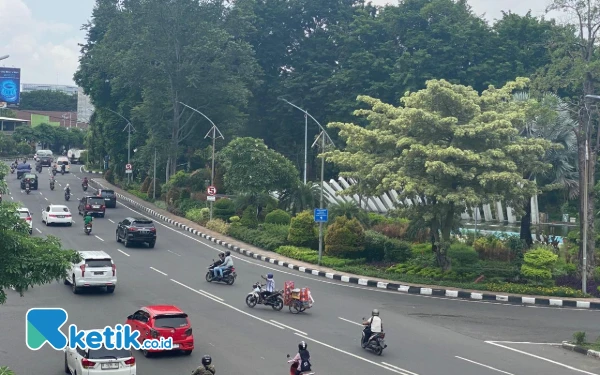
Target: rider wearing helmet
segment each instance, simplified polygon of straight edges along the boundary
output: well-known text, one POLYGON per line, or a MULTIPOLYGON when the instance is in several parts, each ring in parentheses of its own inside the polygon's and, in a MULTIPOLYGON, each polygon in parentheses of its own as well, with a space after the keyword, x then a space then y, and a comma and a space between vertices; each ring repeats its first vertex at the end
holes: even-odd
POLYGON ((214 365, 212 365, 212 359, 210 355, 205 355, 202 359, 202 365, 192 372, 192 375, 214 375, 216 371, 214 365))
POLYGON ((70 185, 68 184, 67 183, 64 189, 65 192, 70 195, 70 185))
POLYGON ((225 270, 231 267, 233 267, 233 262, 230 251, 226 251, 225 255, 225 259, 223 263, 219 267, 215 267, 214 272, 214 276, 222 279, 223 277, 223 270, 225 270))
POLYGON ((269 273, 266 278, 262 275, 261 277, 266 280, 266 287, 264 291, 261 294, 262 299, 265 300, 275 291, 275 282, 274 277, 272 273, 269 273))
POLYGON ((364 332, 364 336, 362 344, 363 348, 366 346, 369 340, 373 333, 380 333, 383 331, 381 318, 379 316, 379 310, 375 308, 372 312, 372 317, 369 319, 363 322, 363 324, 365 327, 364 332))
POLYGON ((296 375, 300 375, 302 373, 311 371, 310 354, 307 349, 307 345, 305 341, 301 341, 298 346, 299 351, 294 358, 288 361, 288 363, 292 363, 296 362, 298 365, 296 371, 296 375))

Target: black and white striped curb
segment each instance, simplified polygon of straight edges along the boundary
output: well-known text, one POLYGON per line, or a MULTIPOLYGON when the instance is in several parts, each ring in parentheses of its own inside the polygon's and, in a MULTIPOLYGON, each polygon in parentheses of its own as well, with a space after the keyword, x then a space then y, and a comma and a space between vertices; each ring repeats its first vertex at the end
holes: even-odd
POLYGON ((565 349, 589 356, 600 360, 600 351, 597 351, 589 349, 576 345, 570 343, 566 341, 562 342, 562 347, 565 349))
MULTIPOLYGON (((548 298, 527 297, 471 292, 467 291, 411 286, 385 282, 356 277, 324 272, 319 270, 295 265, 291 263, 254 253, 246 249, 231 244, 227 242, 213 237, 167 217, 129 198, 115 192, 118 198, 172 225, 243 255, 276 265, 325 278, 363 286, 376 288, 405 293, 431 296, 448 297, 473 300, 502 302, 515 304, 532 305, 541 305, 555 307, 568 307, 584 309, 600 309, 600 303, 596 302, 567 300, 548 298)), ((92 182, 103 188, 105 187, 93 179, 92 182)))
POLYGON ((81 166, 81 171, 85 173, 94 174, 103 174, 103 172, 101 171, 87 171, 85 167, 86 166, 81 166))

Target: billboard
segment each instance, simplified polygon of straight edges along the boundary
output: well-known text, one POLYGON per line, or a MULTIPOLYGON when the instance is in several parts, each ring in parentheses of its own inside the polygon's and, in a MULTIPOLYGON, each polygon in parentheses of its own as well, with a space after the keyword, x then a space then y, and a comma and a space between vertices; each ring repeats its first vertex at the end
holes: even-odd
POLYGON ((6 103, 8 107, 15 107, 19 105, 20 99, 20 68, 16 68, 0 67, 0 103, 6 103))

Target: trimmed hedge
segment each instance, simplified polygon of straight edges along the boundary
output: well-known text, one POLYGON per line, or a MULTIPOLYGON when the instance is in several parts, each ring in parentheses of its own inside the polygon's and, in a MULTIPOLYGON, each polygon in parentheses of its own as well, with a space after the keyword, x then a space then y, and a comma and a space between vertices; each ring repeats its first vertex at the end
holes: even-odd
POLYGON ((356 218, 350 219, 344 216, 340 216, 335 218, 334 224, 329 225, 327 233, 325 237, 325 251, 327 255, 331 256, 348 257, 352 258, 361 253, 365 248, 365 236, 363 227, 356 218))
MULTIPOLYGON (((313 264, 318 264, 318 251, 306 248, 291 246, 281 246, 274 251, 282 256, 313 264)), ((366 259, 344 259, 323 255, 321 261, 321 266, 332 268, 363 264, 366 259)))
POLYGON ((227 235, 241 241, 266 250, 273 251, 279 247, 284 245, 288 242, 286 240, 288 233, 288 226, 269 224, 264 224, 258 229, 250 229, 238 224, 233 224, 229 227, 227 235))
POLYGON ((288 225, 290 224, 291 220, 291 215, 285 211, 280 209, 277 209, 267 214, 265 218, 265 223, 269 224, 288 225))
POLYGON ((287 239, 290 244, 295 246, 312 248, 317 246, 318 242, 318 238, 314 221, 313 214, 311 211, 305 211, 298 214, 293 218, 292 217, 287 239))
POLYGON ((241 225, 248 228, 254 229, 258 228, 259 222, 258 223, 257 213, 257 209, 256 207, 251 205, 246 208, 243 212, 240 222, 241 225))
POLYGON ((218 218, 225 221, 231 217, 235 215, 235 204, 232 200, 227 198, 223 198, 216 201, 213 205, 213 218, 218 218))

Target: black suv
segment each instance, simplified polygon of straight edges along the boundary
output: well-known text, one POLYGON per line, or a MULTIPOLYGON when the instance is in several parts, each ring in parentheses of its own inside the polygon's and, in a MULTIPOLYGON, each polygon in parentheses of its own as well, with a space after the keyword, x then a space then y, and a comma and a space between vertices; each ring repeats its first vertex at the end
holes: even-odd
POLYGON ((116 237, 117 242, 123 242, 125 247, 129 247, 130 243, 148 243, 149 248, 154 248, 156 242, 157 234, 155 226, 152 220, 150 220, 143 218, 129 217, 117 224, 116 237))
POLYGON ((26 183, 29 182, 31 191, 32 190, 38 190, 38 175, 36 174, 31 173, 27 173, 23 174, 22 179, 20 183, 21 189, 24 190, 26 186, 26 183))
POLYGON ((96 215, 100 217, 105 217, 105 204, 103 199, 99 197, 93 196, 82 197, 78 206, 78 214, 85 216, 89 213, 92 216, 96 215))
POLYGON ((50 167, 52 164, 53 160, 54 160, 52 155, 44 154, 40 155, 38 155, 38 159, 42 167, 46 166, 50 167))
POLYGON ((104 199, 105 204, 107 208, 116 208, 116 195, 114 191, 113 190, 99 189, 98 192, 98 196, 104 199))

